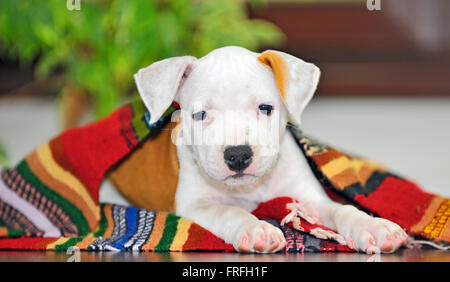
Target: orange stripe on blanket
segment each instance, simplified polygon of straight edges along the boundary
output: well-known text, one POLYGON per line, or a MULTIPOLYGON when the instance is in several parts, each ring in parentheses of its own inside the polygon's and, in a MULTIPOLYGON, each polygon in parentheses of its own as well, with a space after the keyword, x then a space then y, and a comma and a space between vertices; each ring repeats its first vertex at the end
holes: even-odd
POLYGON ((377 170, 376 167, 364 164, 358 172, 358 175, 362 185, 364 186, 372 174, 377 170))
POLYGON ((147 242, 142 246, 142 250, 153 251, 158 244, 162 237, 165 226, 165 224, 168 214, 168 212, 159 212, 157 213, 156 214, 156 219, 155 219, 151 235, 147 242))
POLYGON ((314 161, 317 165, 319 169, 323 168, 321 167, 327 164, 331 161, 339 158, 343 156, 343 154, 339 152, 334 149, 330 149, 321 153, 312 155, 312 157, 314 161))
POLYGON ((81 249, 82 250, 87 250, 88 246, 92 243, 98 239, 99 238, 93 237, 93 233, 88 234, 83 240, 75 245, 77 247, 81 249))
POLYGON ((97 206, 89 206, 86 202, 84 198, 72 188, 50 175, 46 169, 38 158, 38 157, 35 151, 26 157, 26 161, 31 170, 40 180, 44 184, 49 187, 62 196, 67 199, 72 203, 79 208, 88 222, 91 229, 95 228, 97 224, 97 220, 99 209, 97 206))
POLYGON ((114 228, 114 221, 112 217, 112 205, 109 205, 109 204, 104 207, 104 212, 107 222, 107 227, 103 235, 104 238, 110 238, 114 228))
POLYGON ((442 203, 445 201, 445 198, 441 197, 442 196, 438 196, 433 198, 428 206, 424 212, 424 213, 421 219, 418 223, 411 227, 411 232, 418 233, 422 233, 426 227, 430 224, 442 203))
POLYGON ((0 227, 0 237, 6 237, 8 234, 8 229, 5 227, 0 227))
POLYGON ((331 177, 330 179, 334 186, 340 190, 343 190, 344 188, 356 183, 357 183, 361 182, 354 170, 350 168, 348 168, 343 171, 331 177))
POLYGON ((74 176, 68 171, 64 169, 54 160, 49 144, 45 143, 36 149, 35 151, 38 159, 47 172, 49 174, 55 179, 57 179, 68 187, 74 192, 78 194, 85 202, 95 217, 94 218, 97 222, 100 218, 99 207, 92 198, 86 187, 74 176))

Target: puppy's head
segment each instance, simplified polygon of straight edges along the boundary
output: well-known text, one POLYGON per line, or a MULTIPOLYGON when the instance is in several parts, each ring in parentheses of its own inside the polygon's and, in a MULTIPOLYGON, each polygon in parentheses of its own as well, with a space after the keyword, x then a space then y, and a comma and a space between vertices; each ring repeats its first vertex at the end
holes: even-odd
POLYGON ((266 51, 260 54, 252 52, 240 47, 224 47, 213 51, 200 59, 188 56, 170 58, 155 63, 139 71, 135 76, 138 90, 151 115, 150 123, 157 121, 174 100, 179 103, 181 111, 179 115, 181 122, 174 135, 176 144, 189 146, 193 156, 201 170, 206 176, 231 186, 252 184, 272 169, 277 160, 280 142, 284 135, 287 121, 299 125, 302 112, 314 94, 321 71, 314 65, 282 52, 274 51, 266 51))

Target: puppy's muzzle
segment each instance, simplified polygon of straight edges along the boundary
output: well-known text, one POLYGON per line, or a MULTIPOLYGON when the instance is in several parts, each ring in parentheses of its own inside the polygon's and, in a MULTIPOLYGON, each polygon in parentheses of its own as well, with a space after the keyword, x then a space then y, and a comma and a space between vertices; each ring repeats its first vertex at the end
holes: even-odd
POLYGON ((224 160, 227 165, 232 171, 241 172, 247 168, 252 162, 253 152, 250 146, 246 145, 240 145, 238 146, 230 146, 225 149, 224 154, 224 160))

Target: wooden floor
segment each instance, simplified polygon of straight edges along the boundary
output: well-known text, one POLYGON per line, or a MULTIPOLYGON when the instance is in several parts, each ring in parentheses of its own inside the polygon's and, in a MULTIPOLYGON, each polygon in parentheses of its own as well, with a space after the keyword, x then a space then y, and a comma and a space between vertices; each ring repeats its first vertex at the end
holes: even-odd
MULTIPOLYGON (((191 252, 179 253, 175 252, 167 253, 155 253, 151 252, 139 253, 125 253, 105 252, 99 253, 79 252, 79 260, 82 262, 184 262, 450 262, 450 251, 443 251, 428 249, 408 249, 404 248, 393 254, 372 255, 368 255, 360 253, 317 253, 295 254, 285 254, 281 253, 273 254, 249 254, 227 253, 203 252, 191 252)), ((0 262, 66 262, 73 254, 67 254, 64 252, 38 252, 16 251, 0 251, 0 262)))

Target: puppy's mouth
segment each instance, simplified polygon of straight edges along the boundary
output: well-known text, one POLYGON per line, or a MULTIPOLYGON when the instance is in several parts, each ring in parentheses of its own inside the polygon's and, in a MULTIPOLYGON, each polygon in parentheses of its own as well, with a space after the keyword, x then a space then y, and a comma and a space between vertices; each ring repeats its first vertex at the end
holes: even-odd
POLYGON ((256 177, 254 176, 256 175, 245 173, 240 172, 230 175, 224 179, 224 181, 230 179, 240 179, 246 176, 256 177))

